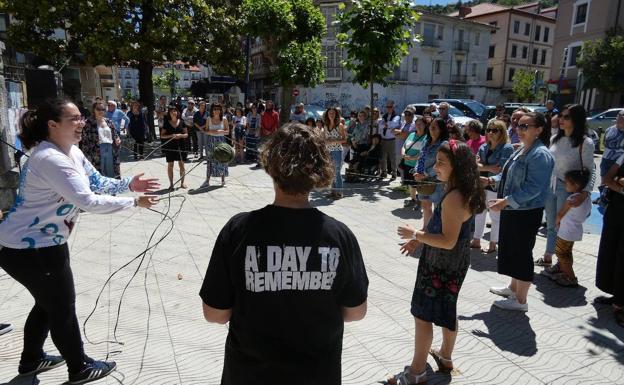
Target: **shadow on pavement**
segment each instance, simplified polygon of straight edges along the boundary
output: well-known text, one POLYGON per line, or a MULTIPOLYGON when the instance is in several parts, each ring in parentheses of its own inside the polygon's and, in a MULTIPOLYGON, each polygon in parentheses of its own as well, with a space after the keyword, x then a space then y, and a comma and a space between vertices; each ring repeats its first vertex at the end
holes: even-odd
POLYGON ((36 375, 24 376, 20 376, 18 375, 6 383, 0 383, 0 385, 38 385, 40 382, 36 375))
POLYGON ((191 189, 188 191, 188 195, 196 195, 209 192, 218 189, 226 187, 224 186, 218 185, 214 185, 212 186, 208 186, 203 188, 191 189))
POLYGON ((580 307, 587 305, 585 294, 588 289, 580 285, 574 288, 568 287, 563 287, 558 285, 547 277, 541 274, 535 274, 534 283, 536 290, 543 294, 543 302, 547 305, 557 308, 580 307))
POLYGON ((483 253, 480 249, 470 249, 471 258, 471 262, 470 269, 473 270, 482 272, 485 271, 497 272, 497 252, 487 254, 483 253))
POLYGON ((482 338, 489 338, 499 349, 513 353, 519 356, 531 357, 537 353, 536 334, 532 329, 527 315, 522 312, 509 311, 496 308, 493 305, 488 312, 479 313, 469 317, 465 316, 459 316, 458 320, 479 320, 483 321, 488 331, 487 332, 476 329, 471 331, 473 335, 482 338))
POLYGON ((610 305, 605 305, 594 303, 592 305, 596 311, 596 316, 588 318, 588 323, 595 328, 606 331, 608 333, 600 333, 594 330, 589 330, 585 337, 596 345, 612 351, 610 355, 622 365, 624 365, 624 353, 622 355, 624 339, 624 327, 619 326, 615 321, 614 310, 610 305), (609 338, 609 334, 613 336, 613 338, 609 338))

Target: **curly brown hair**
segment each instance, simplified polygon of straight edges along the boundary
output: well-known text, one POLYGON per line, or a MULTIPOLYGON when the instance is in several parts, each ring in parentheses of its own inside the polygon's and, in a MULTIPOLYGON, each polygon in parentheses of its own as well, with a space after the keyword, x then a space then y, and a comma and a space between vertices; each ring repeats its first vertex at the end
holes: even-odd
POLYGON ((461 193, 471 213, 476 214, 483 212, 486 207, 484 188, 481 183, 475 155, 467 144, 459 141, 451 140, 440 146, 438 152, 444 154, 449 158, 452 168, 452 172, 447 183, 447 190, 457 189, 461 193))
POLYGON ((283 191, 288 194, 296 195, 309 193, 312 189, 326 187, 330 185, 334 177, 334 168, 332 160, 326 146, 324 136, 317 130, 297 122, 283 125, 260 150, 260 160, 265 170, 271 177, 276 185, 283 191))

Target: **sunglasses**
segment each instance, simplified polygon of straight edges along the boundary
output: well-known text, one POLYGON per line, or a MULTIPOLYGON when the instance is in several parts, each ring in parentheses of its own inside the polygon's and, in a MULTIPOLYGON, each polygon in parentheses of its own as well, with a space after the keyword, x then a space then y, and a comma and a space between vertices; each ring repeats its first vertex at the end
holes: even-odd
POLYGON ((487 134, 488 133, 495 133, 502 132, 498 129, 491 129, 489 128, 485 130, 487 134))
POLYGON ((528 127, 535 127, 535 125, 533 124, 528 124, 524 123, 526 124, 519 124, 517 127, 522 131, 526 131, 530 128, 528 127))
POLYGON ((393 108, 393 106, 386 106, 386 108, 393 108))
POLYGON ((404 115, 408 116, 412 116, 413 114, 410 112, 405 112, 404 115))
POLYGON ((564 120, 571 120, 571 116, 568 114, 562 114, 561 117, 564 120))

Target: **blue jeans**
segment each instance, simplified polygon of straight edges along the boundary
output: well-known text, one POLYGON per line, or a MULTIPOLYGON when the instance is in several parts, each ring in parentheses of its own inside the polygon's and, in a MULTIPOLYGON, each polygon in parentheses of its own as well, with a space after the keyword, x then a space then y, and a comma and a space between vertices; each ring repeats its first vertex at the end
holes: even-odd
POLYGON ((106 177, 115 178, 114 172, 113 161, 113 151, 112 144, 108 143, 102 143, 99 145, 100 153, 100 164, 101 174, 106 177))
POLYGON ((556 186, 554 193, 550 188, 545 203, 545 209, 547 228, 547 236, 546 249, 545 253, 552 255, 555 253, 555 246, 557 234, 556 223, 556 218, 557 214, 567 199, 571 194, 566 191, 564 183, 557 179, 556 186))
POLYGON ((335 168, 335 180, 332 186, 336 189, 343 189, 343 182, 341 174, 342 165, 343 159, 342 154, 343 154, 342 150, 337 150, 335 151, 331 151, 330 154, 333 160, 335 168))

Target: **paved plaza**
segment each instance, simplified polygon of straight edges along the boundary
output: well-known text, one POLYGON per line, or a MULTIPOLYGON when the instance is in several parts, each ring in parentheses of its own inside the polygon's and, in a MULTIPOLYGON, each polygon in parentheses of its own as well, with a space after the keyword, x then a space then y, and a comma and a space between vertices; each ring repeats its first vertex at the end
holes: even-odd
MULTIPOLYGON (((69 242, 77 292, 77 309, 87 353, 97 359, 108 358, 117 361, 118 369, 111 377, 96 383, 134 385, 219 384, 227 326, 209 324, 203 319, 199 290, 216 236, 224 224, 236 213, 260 208, 272 201, 273 193, 270 178, 261 170, 242 165, 231 168, 226 187, 215 187, 205 191, 177 190, 155 208, 169 216, 142 209, 131 210, 113 215, 82 214, 69 242), (145 255, 137 257, 149 245, 153 246, 145 255), (166 239, 154 246, 165 235, 166 239)), ((496 273, 496 257, 473 252, 472 264, 461 292, 458 305, 459 331, 454 359, 457 372, 450 376, 430 372, 429 384, 624 384, 624 330, 614 322, 611 309, 592 302, 601 292, 594 287, 594 278, 599 234, 586 234, 584 240, 575 246, 575 268, 581 285, 575 289, 560 288, 543 276, 537 276, 530 292, 528 313, 509 312, 491 307, 498 297, 488 292, 489 286, 506 284, 508 280, 496 273)), ((409 309, 419 260, 400 255, 396 227, 405 221, 420 227, 420 215, 403 207, 404 193, 395 190, 399 182, 368 185, 350 185, 344 199, 334 202, 317 193, 312 194, 313 205, 348 225, 360 242, 370 282, 367 317, 362 321, 346 324, 343 354, 343 383, 353 385, 375 384, 410 363, 413 350, 414 322, 409 309)), ((65 368, 56 369, 34 378, 15 378, 21 348, 22 328, 33 301, 28 291, 0 271, 0 322, 11 322, 16 330, 0 338, 0 383, 19 384, 60 384, 68 378, 65 368)), ((167 186, 164 158, 154 160, 122 163, 123 175, 141 172, 160 178, 162 185, 167 186)), ((203 182, 206 166, 201 164, 190 172, 186 184, 195 189, 203 182)), ((541 255, 545 245, 544 237, 538 237, 534 255, 541 255)), ((434 347, 439 347, 441 336, 439 329, 434 329, 434 347)), ((48 338, 47 352, 57 352, 48 338)), ((188 163, 187 170, 197 164, 188 163)))

